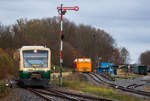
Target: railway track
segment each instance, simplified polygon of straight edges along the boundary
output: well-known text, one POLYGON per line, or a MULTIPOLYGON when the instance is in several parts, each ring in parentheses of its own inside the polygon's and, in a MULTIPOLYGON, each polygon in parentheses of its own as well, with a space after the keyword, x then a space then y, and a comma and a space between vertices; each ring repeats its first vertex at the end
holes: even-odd
POLYGON ((28 88, 28 90, 36 94, 36 95, 41 97, 48 101, 116 101, 114 100, 102 98, 91 96, 90 96, 79 94, 74 93, 58 89, 51 88, 43 89, 36 89, 28 88))
POLYGON ((103 73, 99 73, 102 77, 110 81, 114 81, 114 78, 109 75, 110 74, 103 73))
POLYGON ((106 84, 102 81, 98 79, 100 78, 98 78, 94 75, 91 73, 85 73, 92 78, 96 83, 101 84, 106 84))
POLYGON ((117 85, 113 83, 107 82, 109 81, 104 80, 101 78, 100 78, 98 74, 91 73, 87 74, 94 80, 97 82, 102 83, 102 81, 104 85, 105 84, 116 89, 119 89, 123 91, 130 92, 136 94, 143 95, 144 96, 148 96, 149 97, 150 96, 150 92, 143 91, 134 89, 133 88, 125 87, 118 85, 117 85))
POLYGON ((49 97, 45 95, 42 93, 30 88, 31 89, 27 89, 31 92, 32 92, 38 96, 39 96, 48 101, 57 101, 55 98, 51 97, 49 97))
POLYGON ((140 85, 134 84, 130 84, 132 85, 128 85, 127 88, 136 88, 140 86, 143 86, 145 84, 138 84, 140 85))

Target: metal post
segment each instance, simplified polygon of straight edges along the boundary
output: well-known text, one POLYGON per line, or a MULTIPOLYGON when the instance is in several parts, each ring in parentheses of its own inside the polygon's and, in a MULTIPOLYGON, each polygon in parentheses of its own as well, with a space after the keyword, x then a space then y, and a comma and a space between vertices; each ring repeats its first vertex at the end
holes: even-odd
POLYGON ((99 67, 99 57, 97 55, 97 60, 98 62, 97 67, 99 67))
POLYGON ((93 70, 97 69, 96 68, 96 37, 94 32, 93 37, 95 42, 93 46, 95 47, 93 49, 94 51, 93 57, 94 55, 93 59, 94 57, 93 62, 93 70))
POLYGON ((60 87, 62 87, 62 72, 63 58, 63 53, 62 55, 63 47, 63 20, 62 7, 63 5, 61 3, 61 17, 60 30, 61 28, 60 33, 61 38, 60 43, 60 70, 59 83, 60 87))

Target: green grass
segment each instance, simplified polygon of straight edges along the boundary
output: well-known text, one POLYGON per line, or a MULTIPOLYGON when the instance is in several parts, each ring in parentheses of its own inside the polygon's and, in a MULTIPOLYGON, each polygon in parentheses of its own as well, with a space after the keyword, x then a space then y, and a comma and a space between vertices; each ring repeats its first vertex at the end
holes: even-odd
MULTIPOLYGON (((148 101, 148 100, 137 98, 136 97, 125 94, 123 94, 109 87, 103 85, 97 86, 94 85, 88 82, 86 81, 88 80, 81 80, 79 75, 79 77, 76 76, 78 75, 71 75, 69 76, 67 77, 69 78, 64 78, 63 83, 63 87, 65 88, 74 90, 79 91, 85 92, 90 94, 95 95, 102 97, 116 100, 123 101, 148 101)), ((56 81, 52 81, 52 83, 58 84, 58 80, 54 80, 56 81)))
POLYGON ((134 79, 136 77, 116 77, 115 80, 119 80, 126 79, 134 79))

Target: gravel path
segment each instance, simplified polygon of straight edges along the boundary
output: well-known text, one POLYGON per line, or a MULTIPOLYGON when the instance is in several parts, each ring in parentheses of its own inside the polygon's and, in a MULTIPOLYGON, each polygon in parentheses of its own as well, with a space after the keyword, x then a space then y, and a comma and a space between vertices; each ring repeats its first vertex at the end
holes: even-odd
POLYGON ((31 92, 20 88, 16 88, 11 91, 13 92, 10 92, 9 96, 6 97, 2 99, 0 99, 0 101, 47 101, 37 96, 31 92))

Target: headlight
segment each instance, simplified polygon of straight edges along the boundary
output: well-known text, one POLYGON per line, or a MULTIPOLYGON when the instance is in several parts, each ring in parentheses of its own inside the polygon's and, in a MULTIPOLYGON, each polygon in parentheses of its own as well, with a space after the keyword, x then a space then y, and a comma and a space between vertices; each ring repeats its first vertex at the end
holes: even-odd
POLYGON ((4 85, 7 87, 10 85, 7 83, 4 85))
POLYGON ((23 71, 28 71, 28 69, 26 68, 24 68, 23 71))
POLYGON ((48 71, 48 69, 44 69, 44 71, 48 71))

